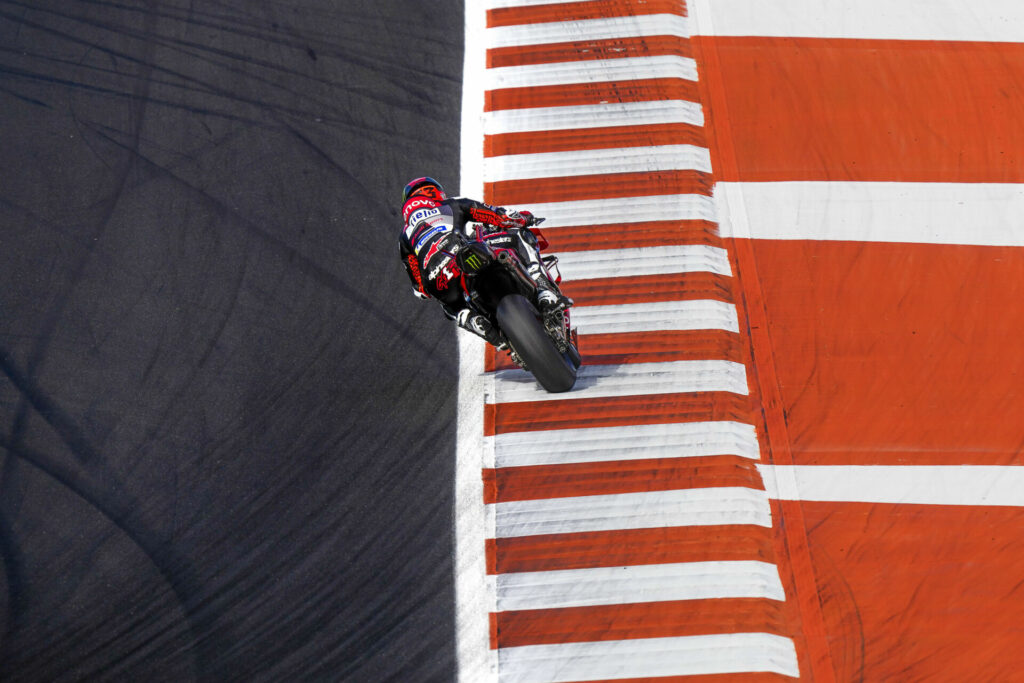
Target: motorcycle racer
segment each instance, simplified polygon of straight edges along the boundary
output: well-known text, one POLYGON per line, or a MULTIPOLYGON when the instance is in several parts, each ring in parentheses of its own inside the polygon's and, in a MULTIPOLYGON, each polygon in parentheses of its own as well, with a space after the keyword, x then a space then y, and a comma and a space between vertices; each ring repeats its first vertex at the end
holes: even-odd
MULTIPOLYGON (((510 213, 505 209, 462 197, 449 198, 436 180, 427 177, 411 180, 404 188, 402 212, 404 223, 400 239, 400 255, 416 296, 423 299, 434 298, 438 300, 446 316, 498 348, 503 348, 506 340, 487 318, 470 310, 465 302, 461 284, 461 273, 454 257, 460 246, 459 233, 466 235, 467 223, 474 222, 488 226, 493 234, 499 230, 507 234, 507 239, 526 264, 531 278, 538 284, 537 305, 544 311, 571 306, 573 301, 551 290, 542 266, 536 237, 528 228, 534 216, 526 211, 510 213)), ((505 236, 494 234, 494 238, 500 242, 505 236)))

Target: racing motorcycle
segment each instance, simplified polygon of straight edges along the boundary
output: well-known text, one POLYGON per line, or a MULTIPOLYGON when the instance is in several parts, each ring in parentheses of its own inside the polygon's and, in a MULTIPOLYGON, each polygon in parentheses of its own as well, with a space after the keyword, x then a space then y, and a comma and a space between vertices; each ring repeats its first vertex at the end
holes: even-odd
MULTIPOLYGON (((544 389, 550 392, 566 392, 574 386, 581 359, 578 349, 578 334, 571 324, 569 309, 563 309, 542 313, 535 304, 538 286, 530 276, 513 244, 513 237, 504 231, 485 232, 477 223, 474 240, 465 236, 456 258, 467 303, 472 310, 488 318, 502 333, 507 340, 509 356, 516 365, 530 372, 544 389)), ((557 293, 561 278, 555 255, 541 256, 541 262, 551 288, 557 293)), ((532 230, 545 218, 532 217, 529 225, 521 229, 535 240, 539 252, 549 245, 540 230, 532 230)))

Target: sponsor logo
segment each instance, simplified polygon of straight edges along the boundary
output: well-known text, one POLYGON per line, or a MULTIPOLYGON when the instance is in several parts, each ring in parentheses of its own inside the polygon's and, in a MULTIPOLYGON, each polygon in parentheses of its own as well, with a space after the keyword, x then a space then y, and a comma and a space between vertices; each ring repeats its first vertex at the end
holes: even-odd
POLYGON ((415 224, 436 216, 440 216, 441 212, 436 208, 424 208, 416 211, 411 215, 407 221, 408 223, 415 224))
POLYGON ((442 272, 446 268, 451 264, 451 260, 449 259, 443 262, 429 272, 428 278, 432 280, 438 277, 442 272))
POLYGON ((409 255, 406 260, 407 263, 415 281, 417 289, 422 293, 426 293, 423 285, 421 272, 415 256, 409 255))
MULTIPOLYGON (((423 259, 424 264, 425 263, 429 262, 433 256, 440 252, 452 256, 458 253, 462 246, 457 243, 451 246, 451 250, 447 249, 448 245, 452 242, 450 235, 446 235, 445 237, 438 241, 430 247, 426 255, 423 259)), ((447 228, 449 226, 443 226, 447 228)))
POLYGON ((424 207, 435 208, 440 205, 438 203, 428 199, 417 199, 407 202, 403 207, 403 218, 408 224, 410 213, 416 210, 424 207))
POLYGON ((428 241, 440 234, 449 230, 451 227, 443 224, 433 227, 418 238, 414 246, 414 250, 418 252, 428 241))
POLYGON ((464 258, 464 264, 470 271, 475 271, 481 268, 485 265, 484 259, 477 254, 471 252, 464 258))
POLYGON ((432 281, 437 289, 442 290, 446 290, 451 280, 457 277, 460 272, 457 266, 449 258, 435 268, 428 274, 428 278, 432 281))

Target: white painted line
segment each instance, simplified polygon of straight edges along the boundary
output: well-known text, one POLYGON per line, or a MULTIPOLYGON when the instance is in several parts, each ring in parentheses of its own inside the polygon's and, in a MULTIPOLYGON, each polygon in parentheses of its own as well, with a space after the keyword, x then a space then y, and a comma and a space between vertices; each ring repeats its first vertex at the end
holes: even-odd
POLYGON ((493 522, 495 537, 500 538, 627 529, 744 524, 771 527, 771 516, 768 494, 763 490, 743 487, 711 487, 688 489, 505 502, 487 505, 486 513, 493 522))
POLYGON ((690 0, 694 35, 802 37, 827 38, 1007 42, 1024 42, 1024 3, 1004 0, 973 0, 969 3, 928 0, 859 0, 853 3, 846 0, 690 0))
POLYGON ((596 462, 622 461, 657 458, 682 458, 724 455, 734 455, 753 460, 760 458, 754 425, 728 421, 703 422, 517 432, 485 437, 490 443, 483 450, 493 454, 489 467, 509 467, 596 462))
POLYGON ((738 633, 629 640, 537 645, 503 648, 498 653, 501 669, 500 683, 565 683, 584 680, 643 679, 658 679, 679 676, 720 675, 769 672, 795 678, 800 676, 794 642, 782 636, 764 633, 738 633))
POLYGON ((680 123, 698 126, 704 126, 703 110, 699 103, 680 100, 666 100, 552 107, 514 109, 489 112, 484 115, 484 133, 489 135, 508 133, 566 130, 583 128, 651 125, 680 123))
POLYGON ((486 29, 484 40, 488 48, 514 47, 567 42, 578 42, 657 35, 688 37, 690 29, 687 18, 673 14, 654 14, 633 16, 493 27, 486 29))
POLYGON ((546 217, 544 229, 568 226, 643 222, 648 221, 691 220, 705 220, 713 222, 717 220, 715 202, 712 197, 696 194, 676 194, 606 199, 583 200, 547 203, 529 203, 529 208, 535 215, 546 217))
POLYGON ((975 466, 969 465, 947 466, 826 466, 822 465, 792 466, 758 465, 770 494, 773 499, 786 500, 941 505, 1000 506, 1024 507, 1024 466, 975 466))
POLYGON ((591 175, 615 173, 634 173, 676 170, 691 170, 711 173, 710 156, 708 148, 689 145, 666 145, 656 146, 601 149, 529 154, 517 154, 487 158, 484 162, 484 179, 490 182, 512 180, 591 175))
POLYGON ((684 360, 662 363, 643 363, 615 365, 580 366, 575 386, 569 393, 549 393, 538 384, 532 374, 520 369, 500 370, 494 374, 496 403, 557 400, 676 393, 722 391, 744 395, 748 392, 745 368, 743 364, 722 360, 684 360))
MULTIPOLYGON (((487 536, 493 535, 493 528, 488 529, 480 473, 485 452, 481 424, 483 417, 483 397, 492 383, 483 366, 483 341, 473 335, 458 333, 459 370, 454 499, 455 551, 454 555, 455 621, 455 640, 459 680, 465 683, 490 683, 497 680, 498 664, 497 653, 490 648, 488 612, 496 607, 492 584, 486 580, 486 559, 482 550, 487 536)), ((483 3, 472 0, 465 3, 465 44, 462 101, 460 191, 467 196, 482 197, 482 156, 484 99, 483 76, 486 60, 485 47, 478 38, 487 24, 483 3)))
POLYGON ((487 528, 488 518, 483 503, 483 488, 480 474, 486 451, 480 425, 483 418, 483 396, 490 382, 483 368, 483 341, 473 335, 457 334, 460 364, 455 479, 454 485, 455 507, 455 581, 456 643, 461 681, 491 681, 497 670, 497 662, 490 647, 487 611, 495 606, 495 597, 486 578, 486 560, 482 551, 487 536, 493 535, 493 527, 487 528))
POLYGON ((583 306, 572 309, 571 319, 580 334, 598 334, 679 330, 721 330, 739 332, 736 307, 732 304, 715 300, 692 300, 597 306, 583 306))
POLYGON ((674 55, 643 56, 523 65, 489 68, 486 73, 486 86, 488 90, 588 83, 614 82, 621 83, 633 80, 675 78, 692 81, 697 81, 697 70, 695 61, 691 58, 674 55))
POLYGON ((758 598, 785 600, 776 565, 758 561, 714 561, 652 565, 639 565, 500 574, 490 577, 495 583, 498 611, 526 610, 701 599, 758 598))
POLYGON ((559 252, 558 266, 563 277, 567 281, 614 277, 634 277, 648 275, 699 272, 708 272, 728 276, 732 275, 727 253, 723 248, 706 245, 670 245, 657 247, 644 247, 624 249, 559 252))
POLYGON ((978 245, 1024 246, 1024 184, 840 182, 781 182, 745 183, 717 183, 714 198, 719 208, 720 228, 723 237, 749 237, 755 239, 862 241, 978 245))
MULTIPOLYGON (((487 9, 495 9, 517 7, 546 5, 557 4, 562 4, 572 0, 484 0, 487 9)), ((598 2, 602 0, 592 0, 590 1, 598 2)))

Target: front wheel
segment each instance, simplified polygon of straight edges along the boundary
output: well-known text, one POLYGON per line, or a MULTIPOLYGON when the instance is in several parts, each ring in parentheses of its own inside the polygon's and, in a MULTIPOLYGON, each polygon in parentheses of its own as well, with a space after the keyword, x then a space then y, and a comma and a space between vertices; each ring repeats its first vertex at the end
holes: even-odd
POLYGON ((523 295, 511 294, 502 298, 497 308, 496 315, 500 326, 515 351, 523 360, 537 380, 547 391, 555 393, 568 391, 574 386, 576 378, 576 367, 561 353, 545 329, 537 310, 523 295))

